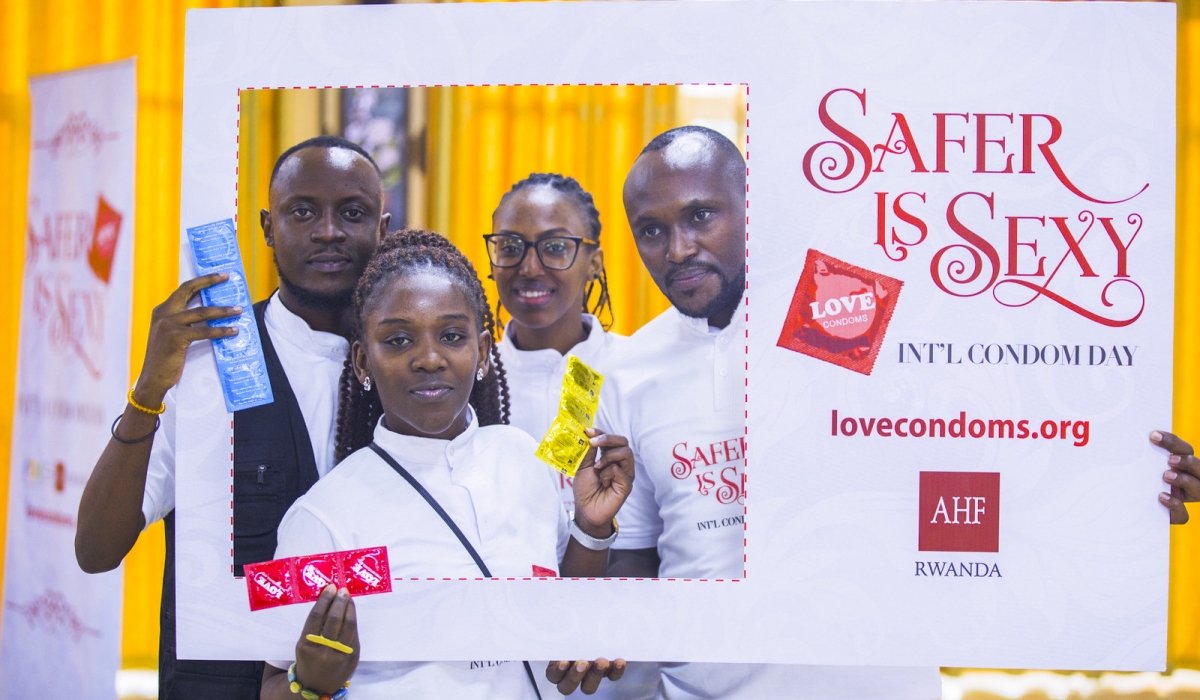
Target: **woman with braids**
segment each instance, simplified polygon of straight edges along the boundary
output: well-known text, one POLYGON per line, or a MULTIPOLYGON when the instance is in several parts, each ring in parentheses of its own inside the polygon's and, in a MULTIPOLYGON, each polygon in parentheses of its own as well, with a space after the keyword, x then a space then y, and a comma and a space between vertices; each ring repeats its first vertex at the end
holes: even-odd
MULTIPOLYGON (((355 290, 350 354, 341 385, 337 454, 342 461, 288 510, 280 526, 276 558, 386 545, 394 577, 527 577, 545 567, 573 577, 605 576, 608 544, 616 536, 612 519, 632 488, 633 456, 624 438, 592 432, 593 447, 575 479, 577 512, 569 524, 528 434, 507 426, 507 393, 502 365, 493 343, 494 322, 477 275, 463 254, 438 234, 412 230, 390 235, 377 248, 355 290)), ((328 587, 316 602, 298 636, 295 662, 269 662, 264 671, 262 698, 291 700, 295 693, 336 697, 353 676, 355 700, 374 698, 538 698, 530 665, 513 662, 472 668, 470 662, 358 662, 360 646, 354 605, 347 591, 328 587)), ((553 663, 545 674, 566 695, 580 685, 589 694, 603 677, 620 678, 625 662, 553 663)))
MULTIPOLYGON (((499 297, 497 316, 503 307, 512 315, 499 344, 499 353, 508 371, 509 386, 513 394, 510 423, 540 440, 556 416, 562 381, 569 353, 603 373, 604 358, 625 338, 607 331, 613 319, 599 238, 602 226, 592 196, 573 178, 555 174, 535 173, 518 182, 504 195, 494 213, 492 234, 484 236, 499 297)), ((575 508, 571 480, 554 472, 566 510, 575 508)))

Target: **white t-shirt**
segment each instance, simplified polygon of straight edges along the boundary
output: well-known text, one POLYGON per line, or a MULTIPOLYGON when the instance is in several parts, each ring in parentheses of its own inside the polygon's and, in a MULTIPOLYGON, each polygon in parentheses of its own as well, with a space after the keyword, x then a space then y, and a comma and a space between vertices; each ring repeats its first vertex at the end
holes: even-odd
MULTIPOLYGON (((265 308, 265 323, 273 345, 299 405, 312 445, 318 476, 325 476, 334 465, 338 384, 349 348, 348 341, 339 335, 312 330, 303 319, 285 307, 275 292, 265 308)), ((142 509, 147 526, 165 517, 175 506, 175 418, 176 400, 174 387, 163 400, 167 410, 161 415, 161 426, 151 448, 142 509)))
MULTIPOLYGON (((527 434, 507 426, 477 427, 474 418, 462 434, 450 441, 399 435, 378 424, 373 439, 429 491, 471 542, 495 577, 528 577, 536 565, 557 571, 569 536, 566 514, 558 502, 541 462, 533 456, 537 446, 527 434)), ((352 454, 292 505, 280 525, 276 558, 387 545, 391 572, 396 577, 478 577, 481 573, 465 548, 422 496, 374 452, 365 448, 352 454)), ((357 699, 387 698, 526 699, 534 696, 522 662, 463 662, 361 662, 353 678, 352 693, 357 699)), ((291 661, 270 663, 284 669, 291 661)))
MULTIPOLYGON (((583 319, 590 329, 587 338, 576 345, 564 356, 554 349, 520 350, 512 342, 511 321, 498 348, 505 370, 511 400, 510 425, 520 428, 540 442, 556 416, 561 396, 562 379, 566 371, 568 357, 574 355, 589 366, 605 375, 607 357, 617 348, 623 346, 627 338, 604 330, 599 321, 591 314, 584 314, 583 319)), ((567 510, 574 510, 574 497, 571 479, 550 468, 554 482, 558 485, 560 495, 567 510)))
MULTIPOLYGON (((661 559, 659 575, 664 578, 722 579, 743 577, 744 493, 743 481, 746 314, 740 309, 725 329, 710 328, 706 320, 686 317, 672 307, 638 331, 620 351, 611 355, 597 422, 604 430, 629 437, 634 452, 636 473, 632 492, 618 515, 620 534, 613 546, 618 549, 656 548, 661 559)), ((936 668, 834 667, 788 665, 663 663, 658 696, 667 700, 706 698, 766 698, 799 697, 808 700, 932 700, 940 696, 940 675, 936 668)))

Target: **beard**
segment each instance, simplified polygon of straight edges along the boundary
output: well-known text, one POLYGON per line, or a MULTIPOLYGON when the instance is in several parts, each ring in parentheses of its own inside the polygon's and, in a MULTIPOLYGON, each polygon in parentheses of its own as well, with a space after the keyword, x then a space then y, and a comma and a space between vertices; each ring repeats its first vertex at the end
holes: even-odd
POLYGON ((287 289, 290 294, 302 305, 313 310, 339 312, 346 310, 352 305, 354 292, 353 288, 331 294, 317 291, 296 284, 287 278, 279 267, 277 259, 276 260, 276 268, 281 286, 287 289))
POLYGON ((744 270, 740 268, 738 274, 732 279, 728 279, 718 270, 714 268, 708 268, 719 275, 721 283, 718 293, 706 303, 700 304, 691 300, 668 297, 673 306, 687 317, 709 319, 737 305, 743 295, 746 283, 744 270))

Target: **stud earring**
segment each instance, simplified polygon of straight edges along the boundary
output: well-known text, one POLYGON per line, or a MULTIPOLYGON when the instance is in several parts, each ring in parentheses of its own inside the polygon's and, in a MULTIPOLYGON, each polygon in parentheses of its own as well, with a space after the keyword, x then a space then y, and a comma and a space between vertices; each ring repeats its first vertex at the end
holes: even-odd
POLYGON ((484 377, 484 371, 481 367, 477 370, 476 377, 477 381, 482 381, 484 377))
POLYGON ((372 387, 372 378, 368 375, 362 382, 363 391, 367 392, 371 391, 372 387))

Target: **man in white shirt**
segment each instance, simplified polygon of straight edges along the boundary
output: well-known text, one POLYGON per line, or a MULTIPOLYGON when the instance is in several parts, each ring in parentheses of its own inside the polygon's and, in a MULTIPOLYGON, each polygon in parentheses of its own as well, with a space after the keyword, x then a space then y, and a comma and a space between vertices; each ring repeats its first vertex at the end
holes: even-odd
MULTIPOLYGON (((275 402, 235 413, 234 564, 272 558, 277 524, 293 501, 333 467, 338 382, 347 352, 352 292, 381 236, 387 233, 390 215, 383 212, 383 190, 378 166, 360 146, 336 137, 319 137, 296 145, 280 156, 270 179, 269 210, 262 210, 260 222, 268 245, 273 248, 281 287, 270 299, 254 305, 275 402)), ((209 326, 206 322, 240 314, 239 307, 187 307, 190 300, 202 289, 223 281, 223 276, 211 275, 187 281, 154 310, 142 373, 81 498, 76 539, 76 559, 86 572, 108 571, 118 566, 147 524, 166 519, 168 557, 165 569, 160 647, 160 698, 231 698, 257 700, 262 672, 261 662, 183 661, 175 660, 173 543, 175 404, 174 387, 180 378, 187 349, 192 342, 229 336, 235 329, 209 326)))
MULTIPOLYGON (((673 306, 633 335, 623 349, 612 355, 598 422, 604 431, 628 437, 635 454, 636 476, 632 493, 618 516, 621 533, 612 550, 609 573, 613 576, 713 579, 742 578, 744 570, 743 543, 744 492, 742 470, 745 441, 744 402, 746 312, 741 304, 745 283, 745 163, 735 145, 718 133, 702 127, 680 127, 654 138, 638 158, 626 179, 623 195, 627 215, 642 262, 673 306)), ((667 700, 683 698, 809 698, 820 700, 912 699, 931 700, 941 695, 938 669, 828 667, 783 665, 663 663, 658 696, 667 700)))

